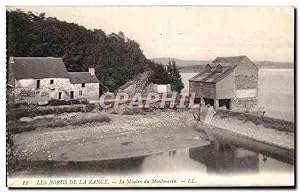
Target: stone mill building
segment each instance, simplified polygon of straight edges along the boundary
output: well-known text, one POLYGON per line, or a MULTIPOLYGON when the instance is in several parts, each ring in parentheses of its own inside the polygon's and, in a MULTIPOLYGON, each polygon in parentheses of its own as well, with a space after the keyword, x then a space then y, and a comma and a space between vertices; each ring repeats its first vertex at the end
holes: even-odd
POLYGON ((210 63, 198 74, 189 80, 189 93, 195 93, 196 98, 195 101, 198 102, 203 101, 207 104, 213 105, 216 109, 220 107, 223 107, 230 110, 239 110, 241 111, 250 110, 256 107, 257 103, 258 89, 258 67, 246 56, 234 56, 232 57, 218 57, 210 63))

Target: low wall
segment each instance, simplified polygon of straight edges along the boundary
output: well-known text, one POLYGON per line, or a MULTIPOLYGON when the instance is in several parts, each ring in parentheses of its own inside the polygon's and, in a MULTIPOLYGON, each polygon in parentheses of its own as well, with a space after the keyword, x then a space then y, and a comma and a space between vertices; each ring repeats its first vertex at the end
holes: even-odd
POLYGON ((217 116, 221 118, 234 118, 241 121, 246 122, 250 122, 256 125, 261 125, 266 128, 269 128, 274 129, 279 131, 294 132, 294 123, 292 122, 287 121, 279 119, 269 117, 265 117, 253 114, 240 112, 224 110, 218 109, 216 115, 214 116, 217 116))
POLYGON ((226 110, 218 110, 216 114, 213 117, 211 121, 207 124, 230 132, 237 136, 244 137, 267 144, 277 147, 293 151, 295 146, 295 142, 294 123, 286 121, 273 118, 260 116, 248 113, 235 112, 226 110))

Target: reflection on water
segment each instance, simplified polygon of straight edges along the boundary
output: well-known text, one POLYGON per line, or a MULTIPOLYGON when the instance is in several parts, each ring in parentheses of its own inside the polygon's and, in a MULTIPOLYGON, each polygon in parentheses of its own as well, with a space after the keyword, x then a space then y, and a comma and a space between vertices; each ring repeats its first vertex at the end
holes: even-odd
POLYGON ((30 175, 54 177, 63 176, 75 176, 80 174, 80 176, 122 175, 143 174, 162 174, 169 175, 192 174, 216 174, 220 175, 229 174, 231 175, 248 173, 255 174, 261 174, 273 172, 281 172, 293 173, 293 153, 284 151, 271 147, 266 147, 267 145, 256 142, 250 144, 246 141, 242 139, 224 135, 220 136, 210 133, 209 139, 212 141, 209 145, 193 148, 182 149, 149 155, 123 159, 85 162, 65 162, 57 163, 47 162, 49 163, 42 162, 30 163, 28 167, 20 175, 30 175))
POLYGON ((186 173, 192 173, 223 174, 242 174, 249 173, 253 174, 257 173, 284 172, 289 172, 293 173, 293 164, 283 162, 259 153, 248 150, 243 148, 228 144, 222 144, 213 142, 209 145, 195 148, 185 149, 147 156, 143 162, 141 169, 142 172, 153 174, 186 173))
POLYGON ((245 172, 258 173, 259 171, 259 154, 254 152, 249 151, 242 148, 237 148, 233 146, 226 144, 220 144, 216 145, 212 144, 207 147, 202 147, 190 149, 190 158, 198 161, 206 165, 208 173, 227 174, 232 173, 247 173, 245 172))

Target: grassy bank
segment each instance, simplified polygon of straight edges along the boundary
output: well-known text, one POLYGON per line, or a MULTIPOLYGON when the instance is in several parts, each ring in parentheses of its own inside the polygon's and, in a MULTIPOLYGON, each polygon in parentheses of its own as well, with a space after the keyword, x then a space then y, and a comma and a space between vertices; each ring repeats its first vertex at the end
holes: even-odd
POLYGON ((30 106, 15 108, 11 108, 9 109, 11 117, 11 118, 18 119, 22 117, 33 117, 41 115, 54 114, 70 113, 75 112, 89 112, 93 111, 96 107, 96 105, 94 104, 76 104, 72 105, 46 106, 30 106))
POLYGON ((13 127, 8 128, 12 134, 16 133, 20 133, 26 131, 30 131, 34 130, 38 128, 49 128, 62 127, 71 125, 75 125, 79 126, 86 123, 99 122, 106 122, 110 121, 110 119, 106 114, 99 112, 88 112, 84 113, 78 112, 76 113, 71 113, 55 114, 51 114, 32 117, 32 118, 28 117, 24 117, 16 121, 16 122, 13 127))

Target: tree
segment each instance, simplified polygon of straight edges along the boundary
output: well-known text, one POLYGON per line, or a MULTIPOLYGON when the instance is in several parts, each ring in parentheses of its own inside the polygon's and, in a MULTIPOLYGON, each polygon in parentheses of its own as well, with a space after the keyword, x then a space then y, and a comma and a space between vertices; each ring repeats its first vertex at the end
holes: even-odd
POLYGON ((171 85, 171 89, 175 91, 180 92, 184 87, 184 86, 182 82, 182 78, 180 74, 179 70, 176 65, 176 63, 174 59, 170 60, 169 61, 167 67, 168 79, 169 79, 168 81, 171 85))
POLYGON ((165 84, 172 84, 173 88, 179 90, 180 84, 180 76, 176 71, 176 66, 172 66, 173 70, 168 71, 163 65, 154 63, 146 58, 138 43, 134 40, 129 39, 123 32, 114 33, 106 35, 104 31, 100 29, 89 30, 84 27, 74 23, 63 22, 53 17, 47 17, 44 13, 37 15, 30 12, 26 13, 20 10, 14 11, 7 11, 7 56, 38 57, 61 57, 66 65, 68 71, 87 71, 90 66, 96 68, 96 76, 103 84, 108 86, 111 91, 113 91, 137 75, 147 70, 153 70, 156 74, 151 78, 154 83, 165 84), (168 77, 173 75, 173 78, 168 77))
POLYGON ((161 65, 163 64, 154 63, 150 66, 150 68, 153 72, 152 76, 150 77, 149 82, 151 82, 155 84, 168 84, 169 82, 168 83, 169 79, 168 76, 169 76, 167 71, 165 67, 165 66, 161 65))
POLYGON ((72 23, 64 22, 52 17, 46 17, 44 13, 37 15, 30 12, 24 12, 20 10, 14 11, 7 11, 7 56, 38 57, 62 57, 66 66, 68 71, 86 71, 90 67, 96 68, 96 75, 101 82, 109 87, 112 91, 128 81, 136 75, 145 71, 151 63, 144 55, 137 42, 126 37, 123 32, 106 35, 104 31, 100 29, 89 30, 82 26, 72 23))
POLYGON ((163 66, 162 64, 153 63, 150 67, 153 72, 154 72, 150 79, 150 82, 157 84, 170 84, 171 86, 172 91, 175 91, 180 92, 184 87, 182 82, 182 78, 174 60, 169 60, 168 64, 167 66, 163 66))

